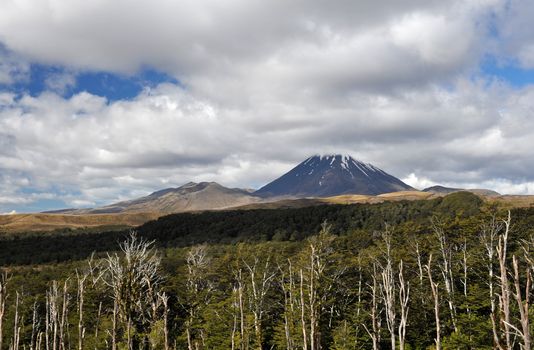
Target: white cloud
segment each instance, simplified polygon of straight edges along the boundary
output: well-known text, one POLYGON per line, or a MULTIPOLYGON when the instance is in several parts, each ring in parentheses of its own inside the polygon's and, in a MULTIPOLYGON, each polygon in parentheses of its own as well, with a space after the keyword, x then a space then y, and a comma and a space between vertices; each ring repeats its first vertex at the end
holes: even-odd
POLYGON ((394 43, 410 51, 415 51, 422 60, 431 64, 440 65, 459 64, 468 56, 472 48, 476 43, 474 24, 470 18, 447 18, 443 15, 437 15, 430 13, 412 13, 405 16, 393 25, 391 29, 391 33, 394 43))
POLYGON ((344 104, 321 102, 321 108, 311 100, 307 106, 296 103, 266 105, 258 114, 271 117, 252 120, 253 108, 226 108, 211 101, 197 98, 180 87, 165 84, 145 92, 133 100, 108 103, 101 98, 83 92, 65 100, 53 94, 44 94, 38 97, 26 96, 0 111, 0 128, 9 138, 12 150, 3 157, 2 166, 14 173, 23 174, 24 182, 14 183, 15 176, 3 179, 3 190, 31 187, 43 192, 56 188, 58 198, 74 206, 99 204, 144 195, 159 188, 183 184, 188 181, 218 181, 229 186, 258 187, 282 174, 308 155, 320 152, 347 152, 379 166, 419 189, 434 184, 492 184, 492 179, 504 179, 514 184, 532 182, 534 158, 529 151, 533 146, 532 128, 520 128, 526 111, 534 108, 533 100, 529 98, 533 89, 514 90, 502 85, 490 86, 459 80, 453 90, 434 87, 429 90, 412 89, 403 94, 377 96, 373 93, 360 93, 357 98, 346 100, 344 104), (495 96, 504 96, 508 98, 500 102, 495 96))
POLYGON ((290 90, 306 88, 303 83, 316 90, 345 88, 395 84, 408 84, 431 81, 456 71, 477 52, 483 30, 476 26, 485 21, 487 11, 496 6, 493 2, 434 1, 414 0, 394 1, 340 1, 334 4, 323 1, 288 1, 231 0, 222 5, 216 1, 139 1, 134 5, 129 1, 121 0, 110 3, 78 0, 63 2, 49 0, 24 2, 9 0, 3 2, 0 14, 0 37, 7 47, 30 60, 80 69, 106 70, 131 73, 143 65, 149 65, 171 73, 196 91, 206 93, 234 93, 236 88, 251 93, 263 86, 272 92, 271 88, 288 86, 290 90))
POLYGON ((17 214, 16 210, 13 210, 9 212, 0 213, 0 215, 13 215, 17 214))
POLYGON ((7 52, 2 46, 2 42, 0 40, 0 84, 11 84, 15 82, 27 79, 29 72, 29 64, 20 57, 11 53, 7 52))
POLYGON ((48 76, 45 80, 45 84, 48 90, 61 94, 65 93, 68 89, 76 85, 76 77, 74 73, 68 72, 61 72, 63 73, 58 73, 48 76))
POLYGON ((424 177, 419 177, 414 173, 410 173, 407 177, 402 179, 402 181, 416 189, 421 190, 422 190, 437 184, 436 183, 429 179, 424 177))
MULTIPOLYGON (((288 1, 230 0, 221 5, 218 1, 111 1, 6 1, 0 5, 0 38, 9 51, 0 58, 0 62, 33 62, 56 65, 68 72, 47 78, 49 91, 39 96, 0 94, 0 171, 0 198, 21 198, 20 189, 27 188, 51 194, 73 206, 100 204, 143 195, 159 188, 183 184, 188 181, 219 181, 228 186, 258 187, 278 176, 309 155, 321 152, 345 152, 372 163, 418 187, 436 184, 493 185, 511 192, 534 191, 529 184, 534 181, 533 130, 534 88, 513 89, 499 81, 471 79, 483 57, 489 52, 517 58, 527 67, 534 33, 511 22, 530 23, 533 6, 522 0, 512 0, 508 8, 499 0, 459 1, 400 0, 396 1, 288 1), (66 99, 58 95, 76 82, 72 73, 92 69, 131 74, 146 65, 174 75, 186 88, 165 84, 146 90, 132 100, 112 102, 85 92, 66 99), (511 39, 507 45, 497 41, 501 38, 511 39), (489 29, 498 28, 498 37, 489 29), (27 180, 16 184, 16 177, 27 180)), ((14 79, 12 68, 2 70, 0 63, 0 79, 14 79)))
POLYGON ((508 0, 505 6, 500 6, 496 12, 496 21, 495 25, 497 33, 498 45, 495 53, 505 62, 509 60, 513 61, 517 60, 523 68, 530 69, 534 69, 534 27, 531 25, 534 14, 534 3, 529 0, 508 0))

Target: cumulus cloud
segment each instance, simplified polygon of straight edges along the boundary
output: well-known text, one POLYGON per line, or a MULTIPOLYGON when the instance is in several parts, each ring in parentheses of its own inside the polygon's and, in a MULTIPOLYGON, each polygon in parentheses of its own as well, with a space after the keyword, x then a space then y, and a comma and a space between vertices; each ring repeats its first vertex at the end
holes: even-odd
POLYGON ((40 95, 0 93, 0 190, 0 205, 22 199, 36 200, 21 190, 30 188, 41 196, 53 196, 72 206, 91 206, 140 196, 157 189, 193 181, 218 181, 229 186, 258 187, 278 176, 309 155, 322 152, 345 152, 381 167, 418 188, 437 183, 454 186, 495 186, 497 190, 530 194, 534 178, 532 166, 534 87, 517 88, 477 75, 479 64, 488 53, 519 60, 524 67, 530 67, 530 45, 534 45, 534 32, 520 30, 534 8, 524 0, 512 0, 508 6, 501 0, 453 1, 404 0, 400 1, 281 1, 231 0, 222 5, 216 1, 111 1, 47 1, 25 2, 6 0, 0 6, 0 39, 7 53, 0 57, 0 79, 14 80, 13 57, 20 57, 20 61, 60 66, 63 73, 51 76, 45 82, 49 90, 40 95), (145 65, 173 75, 182 85, 166 84, 148 88, 133 99, 112 102, 84 91, 66 99, 61 94, 76 83, 73 72, 92 71, 133 74, 145 65))
POLYGON ((74 73, 68 72, 62 72, 58 73, 52 74, 47 77, 44 82, 48 90, 59 94, 63 94, 70 88, 74 87, 76 84, 76 77, 74 73))
POLYGON ((2 45, 2 43, 0 40, 0 86, 10 84, 22 80, 27 79, 29 72, 29 65, 26 61, 14 54, 5 49, 2 45))
POLYGON ((9 135, 4 143, 11 142, 11 152, 3 156, 3 163, 12 172, 23 174, 25 181, 15 185, 13 177, 2 179, 14 188, 31 186, 42 191, 55 187, 61 194, 57 196, 73 206, 93 205, 142 195, 156 189, 186 182, 216 180, 230 186, 258 187, 290 169, 296 162, 317 151, 334 152, 347 152, 373 163, 419 187, 439 183, 450 185, 494 184, 499 188, 511 188, 511 192, 530 191, 531 187, 512 187, 505 184, 534 182, 531 165, 534 161, 531 151, 534 128, 518 128, 525 118, 524 111, 534 109, 533 89, 518 91, 499 85, 489 88, 484 85, 459 80, 452 91, 437 87, 429 91, 414 90, 406 93, 378 98, 372 93, 362 94, 343 105, 323 105, 321 109, 307 108, 297 104, 276 105, 262 112, 271 116, 270 122, 259 120, 260 127, 250 120, 252 109, 239 110, 222 107, 194 97, 185 89, 172 85, 163 85, 143 93, 133 100, 108 103, 102 98, 83 92, 67 100, 50 93, 35 97, 25 96, 0 112, 0 129, 9 135), (509 99, 497 103, 504 90, 509 99), (491 179, 506 179, 502 184, 491 179))
POLYGON ((486 11, 496 5, 490 1, 465 2, 459 1, 447 2, 415 0, 394 1, 339 1, 335 3, 321 1, 288 1, 230 0, 223 6, 215 1, 139 1, 134 4, 125 0, 108 3, 78 0, 66 2, 49 1, 27 2, 3 1, 0 16, 0 37, 9 48, 32 60, 71 67, 132 73, 145 64, 170 72, 199 90, 212 88, 221 91, 221 84, 231 84, 253 74, 244 84, 252 84, 254 79, 268 79, 267 83, 285 85, 303 77, 309 77, 308 84, 323 85, 327 88, 340 84, 344 86, 372 84, 377 78, 385 86, 389 80, 407 84, 413 79, 427 81, 460 68, 477 51, 486 11))
POLYGON ((497 31, 496 36, 499 38, 497 55, 504 61, 518 61, 523 68, 530 69, 534 68, 534 29, 531 24, 532 18, 534 15, 534 3, 528 0, 510 0, 496 12, 496 25, 497 31))

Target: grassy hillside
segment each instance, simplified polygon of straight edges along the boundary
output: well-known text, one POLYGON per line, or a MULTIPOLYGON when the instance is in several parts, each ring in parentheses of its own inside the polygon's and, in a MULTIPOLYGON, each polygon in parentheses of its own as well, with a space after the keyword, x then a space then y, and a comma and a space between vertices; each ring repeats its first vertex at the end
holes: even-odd
POLYGON ((48 231, 64 228, 81 228, 113 226, 137 226, 154 219, 162 214, 152 213, 118 214, 73 215, 69 214, 50 214, 38 213, 36 214, 26 214, 0 215, 0 234, 8 232, 48 231))

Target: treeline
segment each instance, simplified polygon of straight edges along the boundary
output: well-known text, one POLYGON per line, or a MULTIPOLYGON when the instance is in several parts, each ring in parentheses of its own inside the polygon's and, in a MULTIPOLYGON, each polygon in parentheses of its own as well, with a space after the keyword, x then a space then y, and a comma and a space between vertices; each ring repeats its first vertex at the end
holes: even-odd
POLYGON ((534 263, 534 240, 531 235, 534 217, 529 209, 515 211, 510 215, 468 206, 458 210, 453 215, 436 212, 425 220, 409 220, 393 225, 383 222, 375 228, 340 231, 333 235, 334 227, 323 221, 314 235, 299 241, 242 242, 237 244, 204 244, 183 248, 161 248, 140 236, 130 236, 120 244, 119 252, 81 262, 44 266, 11 268, 3 273, 0 282, 0 349, 64 350, 69 349, 288 349, 530 349, 534 311, 531 304, 534 263))
MULTIPOLYGON (((388 202, 378 204, 326 205, 294 209, 274 209, 219 211, 196 213, 186 213, 169 215, 147 223, 137 228, 139 235, 149 240, 155 240, 158 247, 182 247, 202 243, 228 243, 270 241, 298 241, 317 233, 321 224, 325 219, 332 225, 332 234, 339 235, 349 234, 359 230, 380 230, 384 222, 397 226, 408 222, 412 225, 428 225, 429 218, 434 215, 445 217, 466 217, 478 215, 483 202, 472 193, 462 192, 433 200, 388 202)), ((65 230, 49 233, 29 233, 0 237, 0 265, 38 264, 83 259, 95 253, 117 250, 119 244, 128 234, 128 230, 106 230, 102 233, 91 228, 81 230, 65 230)))

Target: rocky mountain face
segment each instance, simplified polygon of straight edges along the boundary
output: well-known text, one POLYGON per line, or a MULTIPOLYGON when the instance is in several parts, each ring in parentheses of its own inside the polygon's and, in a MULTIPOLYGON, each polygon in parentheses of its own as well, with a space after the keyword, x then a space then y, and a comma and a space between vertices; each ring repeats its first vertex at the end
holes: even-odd
POLYGON ((141 212, 154 212, 169 213, 193 211, 223 209, 255 203, 259 201, 258 197, 253 196, 245 190, 227 188, 215 182, 205 182, 197 183, 191 182, 177 188, 169 188, 158 191, 142 198, 120 202, 99 208, 74 211, 78 214, 128 213, 141 212))
POLYGON ((414 189, 397 178, 370 164, 361 162, 347 155, 330 155, 322 156, 316 155, 305 160, 287 173, 256 191, 254 194, 261 197, 279 197, 283 196, 302 197, 323 197, 347 194, 356 194, 375 195, 392 192, 410 190, 414 189))

